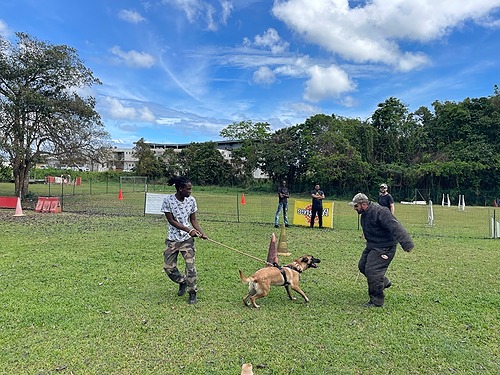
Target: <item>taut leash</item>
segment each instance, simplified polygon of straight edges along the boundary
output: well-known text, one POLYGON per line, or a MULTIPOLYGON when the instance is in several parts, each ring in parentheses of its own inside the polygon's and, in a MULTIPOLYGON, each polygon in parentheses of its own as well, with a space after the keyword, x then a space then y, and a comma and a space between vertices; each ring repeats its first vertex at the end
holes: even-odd
POLYGON ((207 240, 221 246, 231 250, 240 254, 251 258, 260 262, 262 262, 268 265, 274 266, 273 264, 268 262, 249 254, 243 252, 234 248, 228 246, 217 241, 207 238, 207 240))

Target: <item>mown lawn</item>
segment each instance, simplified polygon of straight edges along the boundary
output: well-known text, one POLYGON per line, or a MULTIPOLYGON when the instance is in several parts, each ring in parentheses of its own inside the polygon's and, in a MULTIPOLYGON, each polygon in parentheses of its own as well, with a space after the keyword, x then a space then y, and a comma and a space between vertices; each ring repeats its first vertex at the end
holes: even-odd
MULTIPOLYGON (((305 304, 300 297, 290 302, 283 288, 275 287, 267 297, 259 301, 261 309, 246 308, 241 300, 248 288, 239 281, 238 269, 250 274, 262 266, 260 262, 208 241, 197 240, 197 266, 199 277, 199 304, 188 306, 186 297, 176 297, 177 288, 162 272, 162 254, 166 232, 165 219, 160 216, 85 214, 80 213, 42 214, 26 209, 24 217, 13 217, 13 210, 0 210, 0 329, 0 374, 239 374, 242 363, 252 362, 256 374, 500 374, 500 289, 498 265, 500 241, 469 234, 470 221, 455 210, 447 211, 447 218, 431 229, 415 218, 415 207, 397 206, 397 215, 414 236, 415 251, 407 254, 400 249, 387 274, 394 284, 387 292, 386 305, 379 309, 366 309, 361 306, 367 299, 366 282, 356 269, 363 245, 355 214, 339 204, 341 226, 336 230, 298 227, 287 228, 285 234, 290 257, 280 257, 282 265, 303 254, 311 254, 322 259, 318 269, 307 270, 301 277, 301 286, 312 302, 305 304)), ((201 223, 209 237, 228 246, 262 259, 266 258, 271 233, 281 234, 271 224, 271 217, 269 223, 213 221, 206 220, 201 223)), ((276 198, 272 196, 269 210, 274 211, 276 198)), ((479 219, 487 214, 479 207, 479 219)), ((468 219, 472 218, 474 209, 470 207, 468 219)))

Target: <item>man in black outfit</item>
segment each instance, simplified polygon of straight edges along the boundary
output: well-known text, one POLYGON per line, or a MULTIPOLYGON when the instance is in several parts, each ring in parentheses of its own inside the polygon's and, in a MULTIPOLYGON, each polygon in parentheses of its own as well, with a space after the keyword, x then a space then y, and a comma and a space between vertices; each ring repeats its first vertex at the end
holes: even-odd
POLYGON ((384 289, 389 288, 392 284, 390 280, 385 276, 387 270, 396 252, 396 246, 398 243, 402 246, 403 250, 409 252, 413 249, 414 245, 408 233, 398 220, 394 216, 391 212, 384 207, 370 202, 367 196, 362 193, 357 193, 349 204, 361 215, 361 224, 366 242, 366 246, 359 261, 358 267, 361 273, 367 278, 368 288, 368 293, 371 300, 363 306, 370 307, 381 307, 384 303, 384 289))
POLYGON ((322 202, 325 197, 324 192, 320 189, 320 185, 316 184, 314 188, 311 192, 312 202, 311 216, 310 227, 313 228, 316 215, 318 216, 318 220, 319 228, 322 228, 322 219, 323 211, 322 202))
POLYGON ((388 188, 387 184, 384 183, 380 185, 380 191, 378 201, 379 205, 389 208, 393 216, 395 211, 394 200, 392 196, 392 195, 388 193, 388 188))

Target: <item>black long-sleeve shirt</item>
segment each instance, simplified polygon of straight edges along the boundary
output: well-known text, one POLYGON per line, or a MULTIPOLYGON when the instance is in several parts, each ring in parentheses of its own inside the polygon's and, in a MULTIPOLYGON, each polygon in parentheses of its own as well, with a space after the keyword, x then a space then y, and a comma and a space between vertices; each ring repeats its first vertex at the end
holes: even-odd
POLYGON ((366 211, 361 214, 361 226, 362 226, 367 248, 386 247, 397 245, 398 242, 405 251, 410 251, 414 246, 413 242, 407 231, 391 212, 384 207, 370 202, 366 211))

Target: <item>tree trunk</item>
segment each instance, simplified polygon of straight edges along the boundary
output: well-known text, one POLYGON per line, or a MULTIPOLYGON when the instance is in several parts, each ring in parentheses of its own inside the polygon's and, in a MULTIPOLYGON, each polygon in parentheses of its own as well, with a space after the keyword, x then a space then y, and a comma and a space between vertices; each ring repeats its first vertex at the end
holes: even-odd
POLYGON ((30 168, 26 166, 21 164, 13 169, 15 184, 15 195, 22 198, 26 197, 29 191, 29 180, 30 168))

